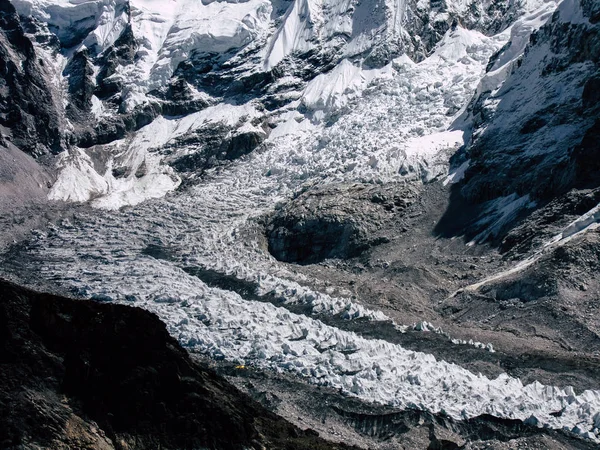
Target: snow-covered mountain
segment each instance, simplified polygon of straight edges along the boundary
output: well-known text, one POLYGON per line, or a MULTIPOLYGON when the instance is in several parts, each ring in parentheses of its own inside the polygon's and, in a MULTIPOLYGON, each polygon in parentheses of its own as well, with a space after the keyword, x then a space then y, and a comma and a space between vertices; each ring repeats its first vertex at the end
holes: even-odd
MULTIPOLYGON (((192 352, 209 358, 291 377, 397 410, 418 409, 464 421, 483 415, 526 422, 537 434, 559 429, 596 443, 600 432, 600 381, 597 376, 600 323, 568 305, 576 333, 555 324, 556 310, 534 302, 563 292, 498 283, 548 267, 548 255, 596 235, 600 179, 598 162, 600 7, 595 0, 240 0, 0 0, 0 84, 0 126, 3 150, 0 188, 14 199, 0 204, 8 212, 13 204, 48 198, 42 210, 50 222, 3 255, 4 271, 24 283, 49 282, 78 296, 137 305, 157 313, 174 337, 192 352), (535 366, 536 357, 571 361, 573 348, 584 351, 589 363, 581 371, 535 366), (410 335, 431 332, 437 337, 411 340, 410 335), (35 174, 35 183, 24 184, 28 174, 35 174)), ((586 244, 589 304, 593 303, 597 259, 586 244)), ((17 225, 7 219, 6 243, 17 225)), ((279 411, 296 420, 288 405, 279 411)))
MULTIPOLYGON (((462 84, 429 73, 423 78, 426 67, 407 71, 416 91, 441 83, 433 94, 440 105, 427 105, 442 117, 432 118, 426 124, 405 122, 404 140, 430 130, 441 130, 470 97, 482 67, 508 36, 487 37, 477 34, 504 29, 511 19, 538 7, 543 1, 512 2, 450 2, 402 1, 371 4, 367 2, 313 2, 273 3, 269 2, 127 1, 52 2, 19 0, 12 3, 23 20, 25 33, 33 42, 51 85, 43 91, 55 97, 44 102, 56 131, 22 147, 31 152, 70 150, 62 156, 65 171, 50 198, 81 201, 126 190, 139 192, 114 207, 162 195, 178 186, 180 177, 172 171, 193 172, 213 166, 215 161, 233 159, 258 147, 280 123, 304 120, 317 128, 339 115, 339 110, 371 84, 399 77, 393 68, 426 58, 441 44, 438 61, 455 66, 457 76, 467 76, 462 84), (225 125, 221 131, 211 130, 212 136, 192 137, 199 145, 163 158, 141 152, 123 151, 118 144, 102 150, 101 164, 93 157, 95 145, 115 142, 157 118, 212 112, 206 108, 224 104, 245 105, 252 110, 250 114, 239 112, 245 108, 233 108, 228 114, 234 123, 227 125, 222 117, 215 120, 225 125), (212 153, 203 149, 202 140, 232 140, 212 153)), ((197 125, 149 146, 164 145, 172 138, 184 139, 199 132, 197 125)), ((420 112, 429 99, 415 98, 411 102, 420 112)), ((36 77, 43 70, 33 68, 36 77)))

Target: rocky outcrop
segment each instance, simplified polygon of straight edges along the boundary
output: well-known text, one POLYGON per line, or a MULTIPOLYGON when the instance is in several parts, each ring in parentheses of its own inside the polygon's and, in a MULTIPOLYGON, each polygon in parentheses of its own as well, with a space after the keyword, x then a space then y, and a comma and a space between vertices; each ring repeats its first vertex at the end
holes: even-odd
POLYGON ((266 137, 266 133, 259 130, 238 131, 224 124, 216 124, 210 128, 198 130, 175 140, 166 146, 165 153, 172 151, 177 155, 177 149, 186 148, 186 154, 182 156, 168 157, 167 160, 178 172, 202 175, 205 170, 237 159, 250 153, 260 146, 266 137))
POLYGON ((84 115, 90 112, 92 107, 92 96, 94 93, 95 84, 93 79, 94 69, 89 58, 87 50, 83 50, 76 53, 66 66, 65 73, 68 78, 68 87, 69 103, 67 107, 67 115, 72 122, 82 121, 84 115))
POLYGON ((152 449, 210 448, 221 449, 261 448, 312 449, 344 448, 320 440, 314 432, 301 430, 265 410, 214 373, 197 365, 168 334, 164 325, 152 314, 136 308, 61 298, 51 295, 35 293, 0 280, 0 413, 3 418, 0 424, 0 447, 5 448, 39 448, 152 449))
POLYGON ((312 188, 300 194, 276 213, 267 226, 267 235, 269 252, 280 261, 304 264, 313 264, 330 258, 345 259, 355 257, 372 247, 388 242, 390 238, 377 232, 386 221, 395 213, 400 213, 414 201, 415 195, 411 190, 397 186, 384 189, 374 186, 355 184, 312 188))

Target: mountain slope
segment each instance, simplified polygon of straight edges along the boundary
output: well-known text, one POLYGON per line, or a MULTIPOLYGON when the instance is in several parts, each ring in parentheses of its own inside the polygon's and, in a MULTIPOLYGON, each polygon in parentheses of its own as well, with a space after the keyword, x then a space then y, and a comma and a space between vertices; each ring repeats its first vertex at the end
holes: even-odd
MULTIPOLYGON (((598 188, 600 177, 597 165, 598 147, 593 137, 597 134, 600 106, 595 94, 600 60, 598 13, 596 2, 563 1, 548 23, 532 35, 524 50, 523 56, 516 58, 512 46, 504 49, 494 57, 482 82, 479 96, 473 100, 470 110, 475 126, 473 136, 461 158, 469 166, 457 190, 457 195, 479 208, 480 214, 474 222, 467 225, 470 237, 480 241, 490 237, 500 239, 516 223, 515 219, 542 206, 573 189, 598 188), (497 82, 499 72, 509 72, 506 81, 497 82)), ((507 241, 504 250, 511 248, 507 241)))
POLYGON ((82 448, 106 449, 197 448, 237 449, 246 448, 273 448, 318 449, 346 447, 325 443, 310 432, 304 432, 263 409, 212 372, 198 366, 168 334, 164 326, 154 315, 135 308, 73 300, 33 292, 0 280, 0 372, 2 376, 0 391, 0 409, 3 419, 0 428, 0 440, 3 448, 82 448))
MULTIPOLYGON (((55 99, 46 103, 56 110, 55 118, 62 124, 55 138, 70 143, 70 155, 61 157, 58 168, 64 167, 65 177, 77 180, 80 192, 51 194, 53 199, 83 201, 117 191, 135 191, 118 205, 159 196, 178 187, 180 176, 169 169, 171 165, 187 179, 188 173, 239 157, 236 153, 218 151, 207 154, 199 149, 187 155, 164 160, 145 151, 137 156, 123 156, 119 146, 101 149, 101 158, 94 146, 121 139, 160 116, 187 115, 219 103, 244 104, 253 101, 252 127, 247 131, 240 123, 228 124, 217 137, 222 140, 232 133, 233 145, 247 147, 242 155, 257 148, 275 126, 288 119, 294 110, 318 124, 325 124, 339 113, 338 109, 324 116, 317 97, 327 95, 335 106, 340 106, 334 97, 345 97, 344 91, 361 92, 368 84, 384 76, 394 58, 405 54, 417 61, 427 58, 453 26, 459 23, 471 30, 492 34, 502 30, 523 13, 539 6, 543 1, 463 2, 389 1, 374 5, 351 2, 320 1, 271 3, 263 0, 239 3, 179 1, 167 6, 151 1, 98 0, 83 2, 55 2, 19 0, 12 3, 23 20, 22 27, 45 65, 55 99), (316 77, 333 70, 326 83, 336 85, 337 92, 321 93, 316 77), (159 184, 162 188, 145 193, 148 184, 159 184), (65 106, 58 98, 62 95, 67 101, 65 106), (332 81, 335 73, 343 77, 332 81)), ((444 99, 453 114, 468 100, 459 93, 446 93, 444 99)), ((488 58, 481 54, 476 58, 481 63, 488 58)), ((206 138, 200 137, 194 140, 201 145, 206 138)))

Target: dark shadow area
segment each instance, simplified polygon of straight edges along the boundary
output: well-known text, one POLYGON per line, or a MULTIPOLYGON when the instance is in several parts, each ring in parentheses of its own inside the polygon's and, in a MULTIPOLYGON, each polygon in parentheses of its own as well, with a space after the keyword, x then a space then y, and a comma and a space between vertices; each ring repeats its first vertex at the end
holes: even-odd
POLYGON ((441 218, 436 224, 433 231, 436 236, 444 238, 450 238, 460 236, 464 236, 466 240, 476 235, 471 226, 480 214, 479 206, 468 202, 461 193, 461 184, 455 184, 451 186, 449 194, 449 205, 441 218))

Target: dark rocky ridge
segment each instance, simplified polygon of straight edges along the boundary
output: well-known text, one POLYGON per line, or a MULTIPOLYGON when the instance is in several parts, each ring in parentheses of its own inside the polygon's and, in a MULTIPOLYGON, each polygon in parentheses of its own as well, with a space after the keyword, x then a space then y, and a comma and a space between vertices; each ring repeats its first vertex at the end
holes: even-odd
POLYGON ((315 432, 301 430, 262 408, 217 375, 193 362, 154 315, 137 308, 61 298, 53 295, 36 293, 0 280, 0 417, 0 448, 76 448, 115 449, 194 448, 238 449, 244 448, 301 449, 327 449, 344 447, 320 441, 315 432))
POLYGON ((33 45, 25 33, 14 7, 8 0, 0 0, 0 124, 6 130, 10 130, 10 138, 19 149, 33 155, 38 156, 49 153, 58 153, 66 148, 63 131, 63 123, 59 103, 54 100, 52 87, 48 83, 49 76, 42 60, 38 59, 33 45))
POLYGON ((262 404, 296 423, 313 428, 335 440, 356 442, 359 446, 375 450, 413 450, 417 449, 438 450, 442 449, 495 450, 533 449, 546 450, 588 449, 595 448, 595 444, 575 438, 568 433, 536 427, 533 422, 505 419, 484 415, 462 421, 454 420, 443 413, 436 414, 411 408, 400 411, 390 407, 376 404, 366 404, 354 398, 340 396, 335 390, 321 387, 307 386, 283 374, 271 374, 220 368, 229 374, 228 379, 262 404))

